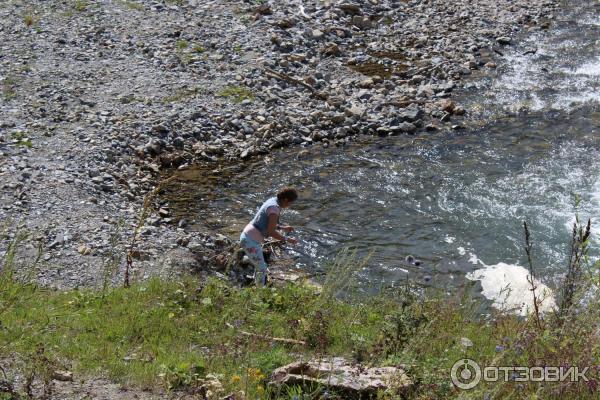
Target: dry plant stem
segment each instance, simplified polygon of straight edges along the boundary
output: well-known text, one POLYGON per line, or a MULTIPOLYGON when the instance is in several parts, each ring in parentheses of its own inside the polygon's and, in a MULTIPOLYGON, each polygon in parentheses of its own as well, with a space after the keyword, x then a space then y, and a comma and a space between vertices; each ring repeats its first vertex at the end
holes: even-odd
POLYGON ((309 90, 313 96, 322 100, 326 99, 325 95, 317 92, 315 88, 305 83, 286 74, 267 68, 265 68, 265 72, 269 75, 281 80, 296 84, 301 86, 309 90))
POLYGON ((291 344, 302 345, 306 345, 305 341, 287 338, 271 337, 272 336, 262 335, 253 333, 242 330, 238 330, 232 325, 226 322, 226 326, 230 328, 238 331, 241 335, 264 340, 275 342, 286 343, 291 344))
POLYGON ((279 79, 293 83, 302 86, 307 89, 313 93, 315 92, 315 89, 311 86, 305 83, 286 74, 267 68, 265 70, 269 76, 270 75, 271 75, 279 79))
POLYGON ((560 311, 560 316, 564 316, 574 303, 574 298, 580 284, 582 271, 581 265, 587 255, 588 241, 591 231, 591 219, 588 220, 585 230, 579 224, 579 218, 573 225, 569 263, 563 286, 563 290, 560 311))
POLYGON ((527 278, 533 296, 534 316, 536 325, 539 330, 542 330, 542 326, 540 317, 539 306, 541 301, 537 296, 536 292, 537 286, 535 283, 535 272, 533 267, 532 258, 532 246, 530 234, 527 223, 524 221, 525 239, 525 248, 527 256, 529 269, 529 274, 527 278))
POLYGON ((170 177, 160 181, 156 187, 149 193, 145 197, 142 210, 132 238, 129 247, 126 258, 126 266, 124 274, 124 287, 126 288, 130 287, 130 273, 133 263, 133 251, 140 233, 142 227, 149 214, 149 210, 151 209, 153 200, 165 186, 177 179, 178 178, 174 175, 170 177))

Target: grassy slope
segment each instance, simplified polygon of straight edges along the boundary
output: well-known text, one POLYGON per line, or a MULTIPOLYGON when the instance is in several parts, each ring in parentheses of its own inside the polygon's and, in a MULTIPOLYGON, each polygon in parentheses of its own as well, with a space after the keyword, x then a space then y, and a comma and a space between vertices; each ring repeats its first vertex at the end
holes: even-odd
MULTIPOLYGON (((561 316, 550 314, 538 325, 533 317, 525 319, 513 315, 499 314, 482 316, 480 306, 476 301, 432 293, 417 295, 408 288, 398 288, 375 297, 350 298, 349 286, 354 272, 365 265, 352 262, 353 255, 343 255, 332 263, 320 294, 311 286, 289 284, 278 288, 235 288, 217 280, 200 282, 194 276, 172 281, 156 279, 135 284, 128 288, 109 288, 103 291, 86 290, 52 291, 15 278, 13 271, 25 271, 32 266, 16 264, 14 254, 22 237, 18 235, 0 263, 0 359, 18 359, 22 366, 21 375, 47 379, 55 370, 69 369, 79 377, 105 377, 132 386, 157 390, 193 392, 203 385, 211 390, 211 399, 243 391, 247 398, 297 398, 298 387, 272 394, 266 384, 273 369, 299 359, 340 355, 369 365, 402 365, 415 383, 413 392, 404 396, 415 399, 482 399, 575 399, 598 398, 598 367, 588 374, 590 382, 535 383, 519 382, 483 383, 470 391, 461 391, 452 385, 449 372, 456 361, 468 357, 485 366, 593 366, 599 364, 600 309, 597 295, 598 277, 591 273, 580 291, 587 294, 584 302, 577 297, 569 311, 561 316), (306 344, 291 344, 255 337, 258 335, 302 340, 306 344), (335 296, 342 289, 346 294, 343 301, 335 296), (242 331, 257 335, 245 336, 242 331)), ((398 393, 381 393, 382 398, 399 398, 398 393)), ((303 398, 320 398, 318 391, 303 398)), ((590 273, 596 266, 584 270, 590 273)))
MULTIPOLYGON (((592 384, 572 384, 564 386, 562 395, 556 386, 512 383, 481 385, 474 391, 464 392, 452 387, 449 377, 450 368, 455 361, 466 356, 484 364, 509 365, 559 365, 579 361, 591 364, 597 351, 593 338, 597 322, 596 315, 582 314, 568 324, 567 328, 547 327, 540 331, 529 321, 510 316, 498 316, 488 320, 474 318, 471 306, 440 298, 424 301, 398 294, 383 296, 362 303, 337 301, 326 294, 318 296, 310 288, 292 285, 274 289, 235 289, 217 281, 207 282, 202 288, 193 277, 177 282, 155 280, 135 285, 128 289, 110 289, 105 293, 89 291, 54 292, 16 282, 6 274, 1 278, 0 295, 0 355, 17 353, 42 376, 50 369, 67 367, 79 375, 97 376, 104 375, 114 380, 139 387, 191 390, 210 379, 210 374, 221 374, 217 378, 223 388, 214 387, 214 392, 223 394, 242 391, 254 398, 263 396, 268 374, 275 368, 295 360, 320 354, 345 355, 368 363, 406 365, 418 386, 411 398, 481 398, 489 393, 494 398, 592 398, 592 384), (307 341, 306 345, 292 345, 242 336, 238 330, 307 341), (464 336, 473 341, 473 347, 465 347, 461 340, 464 336), (50 361, 40 363, 40 356, 50 361)), ((294 397, 286 393, 277 397, 294 397)))

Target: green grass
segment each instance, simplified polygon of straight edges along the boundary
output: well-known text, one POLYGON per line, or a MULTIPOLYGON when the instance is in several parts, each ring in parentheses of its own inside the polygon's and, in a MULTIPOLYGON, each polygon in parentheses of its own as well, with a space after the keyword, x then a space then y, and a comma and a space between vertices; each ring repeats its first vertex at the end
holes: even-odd
POLYGON ((11 137, 15 142, 17 146, 23 146, 31 148, 32 147, 32 143, 30 139, 27 134, 27 133, 21 131, 11 132, 11 137))
POLYGON ((9 75, 10 76, 6 76, 2 82, 2 84, 1 88, 3 97, 8 101, 13 99, 16 98, 17 93, 16 92, 15 87, 17 83, 15 78, 13 76, 9 75))
POLYGON ((484 365, 528 365, 548 362, 552 365, 568 362, 592 362, 585 353, 598 354, 597 342, 590 341, 594 333, 593 325, 586 327, 583 320, 563 329, 578 331, 580 336, 559 336, 550 329, 538 332, 528 320, 506 315, 488 319, 478 318, 475 304, 439 298, 398 303, 402 297, 384 296, 352 303, 321 297, 308 287, 291 285, 270 289, 236 289, 216 280, 202 284, 191 277, 179 281, 153 280, 124 289, 111 289, 104 293, 87 290, 56 292, 4 279, 0 291, 0 313, 4 327, 0 332, 0 343, 9 343, 7 347, 0 346, 0 353, 16 352, 26 359, 35 359, 35 352, 42 344, 45 350, 44 356, 59 367, 61 360, 68 360, 77 376, 106 376, 115 381, 139 387, 189 390, 216 376, 223 388, 222 394, 243 390, 248 394, 264 398, 268 374, 275 368, 295 360, 320 354, 341 355, 367 363, 395 365, 404 364, 418 387, 412 398, 481 398, 486 393, 494 393, 502 398, 528 398, 535 393, 545 394, 543 398, 586 398, 586 386, 568 386, 562 397, 554 397, 552 385, 504 383, 482 385, 473 391, 463 392, 450 385, 449 372, 455 361, 467 356, 484 365), (263 335, 305 340, 306 346, 283 344, 242 336, 237 329, 263 335), (460 341, 463 336, 474 342, 472 347, 464 348, 460 341))
POLYGON ((34 15, 30 14, 27 14, 23 16, 23 21, 26 26, 30 27, 36 24, 37 24, 38 20, 34 15))
MULTIPOLYGON (((454 363, 468 357, 483 366, 591 366, 599 364, 600 343, 597 339, 600 322, 597 265, 584 271, 594 273, 585 282, 586 303, 576 301, 569 312, 547 314, 541 321, 487 310, 484 315, 480 302, 467 296, 451 296, 435 291, 422 292, 408 286, 385 290, 377 296, 352 295, 352 276, 365 265, 351 261, 352 257, 344 256, 332 263, 318 293, 313 286, 299 284, 273 288, 236 288, 216 279, 204 281, 190 275, 176 280, 153 279, 124 288, 110 288, 101 291, 87 290, 52 291, 15 277, 13 271, 25 272, 33 269, 39 259, 29 266, 18 265, 14 256, 19 243, 27 240, 27 234, 21 233, 9 244, 0 269, 0 357, 17 357, 26 363, 26 370, 40 377, 49 376, 54 369, 70 369, 79 377, 106 377, 133 387, 194 392, 200 385, 210 386, 216 398, 243 391, 247 398, 257 399, 302 397, 301 389, 296 387, 280 393, 269 393, 268 377, 275 368, 297 360, 327 356, 343 356, 366 365, 403 365, 414 383, 414 389, 402 397, 394 393, 380 393, 379 399, 598 399, 597 382, 508 382, 482 383, 470 391, 462 391, 452 385, 449 373, 454 363), (305 344, 282 343, 268 338, 285 338, 299 340, 305 344), (343 300, 337 299, 340 292, 346 293, 343 300)), ((0 245, 7 242, 0 231, 0 245)), ((594 371, 588 377, 598 379, 594 371)))
POLYGON ((75 0, 73 7, 76 11, 81 12, 82 12, 86 11, 89 5, 89 2, 86 0, 75 0))
POLYGON ((179 102, 189 98, 191 98, 202 92, 199 88, 192 88, 190 89, 183 89, 175 91, 174 93, 168 96, 164 97, 162 101, 165 103, 179 102))
POLYGON ((205 50, 199 46, 195 45, 190 49, 190 43, 186 40, 180 39, 175 42, 175 52, 177 56, 183 65, 188 65, 198 60, 192 53, 196 53, 196 54, 200 53, 205 50))
POLYGON ((144 10, 144 6, 142 4, 131 1, 124 1, 123 3, 127 8, 138 11, 142 11, 144 10))
POLYGON ((205 48, 202 46, 198 44, 197 44, 193 46, 193 52, 197 53, 201 53, 205 52, 205 48))
MULTIPOLYGON (((55 360, 71 360, 77 374, 105 375, 111 379, 138 386, 175 388, 192 386, 210 373, 223 375, 221 382, 227 391, 240 390, 249 385, 249 391, 262 391, 266 374, 277 367, 294 360, 293 353, 313 353, 320 345, 317 337, 310 337, 310 331, 315 330, 313 316, 316 295, 309 288, 291 286, 281 289, 253 289, 237 290, 215 281, 209 282, 200 291, 198 282, 191 278, 178 282, 152 281, 125 289, 114 289, 105 294, 91 291, 53 292, 32 286, 2 281, 10 293, 18 293, 17 302, 2 318, 4 328, 0 334, 0 342, 12 344, 11 348, 27 358, 39 344, 43 344, 48 358, 55 360), (307 349, 255 339, 247 339, 227 324, 249 331, 276 337, 308 339, 310 344, 307 349)), ((336 317, 330 324, 327 348, 334 353, 347 353, 349 334, 372 341, 378 335, 377 324, 382 316, 353 311, 349 304, 334 303, 327 315, 336 317)), ((1 304, 9 301, 3 298, 1 304)))
POLYGON ((252 100, 254 99, 254 95, 250 89, 244 86, 227 86, 221 90, 218 94, 221 97, 229 98, 238 103, 243 101, 247 99, 252 100))

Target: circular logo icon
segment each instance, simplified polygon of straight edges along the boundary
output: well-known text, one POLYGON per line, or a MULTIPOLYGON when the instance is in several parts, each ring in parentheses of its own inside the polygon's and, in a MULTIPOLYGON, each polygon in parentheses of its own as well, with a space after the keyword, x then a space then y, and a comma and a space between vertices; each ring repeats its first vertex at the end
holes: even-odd
POLYGON ((482 376, 481 369, 477 363, 470 359, 461 359, 452 366, 451 373, 451 378, 454 385, 461 389, 466 390, 474 388, 481 380, 482 376))

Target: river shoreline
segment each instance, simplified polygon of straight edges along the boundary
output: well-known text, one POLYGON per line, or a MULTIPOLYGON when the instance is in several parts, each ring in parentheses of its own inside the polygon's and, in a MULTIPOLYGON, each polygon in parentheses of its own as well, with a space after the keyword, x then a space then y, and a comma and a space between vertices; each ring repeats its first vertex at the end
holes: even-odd
MULTIPOLYGON (((560 1, 480 1, 463 6, 447 0, 430 6, 419 2, 313 3, 251 6, 246 3, 196 2, 80 2, 78 6, 39 1, 27 3, 9 2, 2 6, 3 94, 0 106, 3 116, 0 128, 1 221, 6 221, 7 238, 0 243, 0 254, 6 251, 20 220, 30 234, 19 257, 34 258, 39 244, 45 249, 34 275, 41 284, 60 287, 96 286, 102 283, 101 271, 109 271, 115 283, 121 281, 124 258, 146 194, 151 191, 162 171, 195 163, 245 159, 266 154, 275 148, 342 145, 363 135, 380 136, 466 128, 471 111, 454 102, 454 94, 473 76, 492 71, 502 62, 502 54, 526 32, 550 29, 560 1)), ((172 217, 170 210, 157 204, 156 213, 144 221, 132 271, 137 279, 205 268, 230 243, 228 238, 209 232, 194 232, 172 217)))

